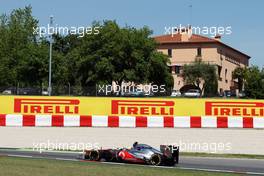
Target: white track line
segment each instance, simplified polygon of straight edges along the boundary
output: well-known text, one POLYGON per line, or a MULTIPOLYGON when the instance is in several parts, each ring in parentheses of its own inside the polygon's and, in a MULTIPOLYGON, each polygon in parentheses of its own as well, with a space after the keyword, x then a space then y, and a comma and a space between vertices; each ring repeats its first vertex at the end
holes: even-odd
POLYGON ((220 157, 214 157, 200 156, 194 156, 196 157, 188 156, 181 156, 184 158, 188 158, 203 159, 208 159, 223 160, 241 160, 239 161, 244 160, 245 160, 249 161, 247 160, 254 161, 264 161, 264 159, 252 158, 233 158, 229 157, 231 158, 226 157, 228 158, 220 157))
POLYGON ((69 161, 81 161, 76 159, 71 159, 59 158, 55 158, 56 160, 69 161))
POLYGON ((204 171, 209 172, 214 172, 229 173, 241 174, 254 175, 264 175, 264 173, 252 172, 243 172, 228 170, 224 170, 212 169, 196 168, 180 167, 179 168, 179 169, 188 170, 204 171))
POLYGON ((25 155, 6 155, 10 157, 15 157, 28 158, 33 158, 33 156, 25 155))

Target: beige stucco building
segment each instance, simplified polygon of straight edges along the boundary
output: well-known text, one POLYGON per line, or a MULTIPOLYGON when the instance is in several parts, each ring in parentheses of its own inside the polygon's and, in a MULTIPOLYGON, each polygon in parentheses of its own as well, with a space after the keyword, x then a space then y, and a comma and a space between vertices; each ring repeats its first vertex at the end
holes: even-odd
POLYGON ((194 34, 182 33, 183 32, 172 35, 165 35, 153 37, 159 44, 157 49, 165 54, 169 55, 171 62, 169 66, 171 67, 172 73, 174 80, 174 89, 179 90, 185 85, 184 81, 181 75, 183 65, 188 64, 193 62, 197 59, 200 59, 205 62, 216 65, 218 77, 218 91, 221 92, 225 90, 233 90, 237 89, 237 81, 232 79, 232 74, 233 70, 237 67, 244 67, 248 66, 250 57, 238 50, 221 42, 221 37, 217 36, 214 38, 210 38, 199 35, 194 34))

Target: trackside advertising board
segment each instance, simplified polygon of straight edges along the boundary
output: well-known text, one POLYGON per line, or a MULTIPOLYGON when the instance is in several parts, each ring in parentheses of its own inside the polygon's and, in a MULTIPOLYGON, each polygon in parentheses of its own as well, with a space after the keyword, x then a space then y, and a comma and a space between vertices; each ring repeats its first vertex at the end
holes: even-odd
POLYGON ((96 97, 51 97, 29 96, 0 96, 0 114, 31 114, 36 115, 41 114, 64 115, 102 115, 125 116, 228 116, 251 117, 255 117, 264 118, 264 100, 229 99, 195 99, 173 98, 124 98, 118 97, 114 98, 96 97))

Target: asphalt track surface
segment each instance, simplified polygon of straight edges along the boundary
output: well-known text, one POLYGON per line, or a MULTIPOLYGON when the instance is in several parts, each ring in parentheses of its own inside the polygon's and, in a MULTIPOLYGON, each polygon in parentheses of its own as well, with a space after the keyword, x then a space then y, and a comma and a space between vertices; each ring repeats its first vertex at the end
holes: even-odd
MULTIPOLYGON (((253 159, 231 158, 226 158, 204 157, 200 157, 180 156, 180 163, 174 167, 165 167, 161 166, 159 167, 171 169, 178 168, 189 170, 195 170, 215 172, 238 173, 242 174, 257 175, 264 175, 264 159, 253 159)), ((40 152, 36 151, 28 151, 9 149, 0 149, 0 156, 18 157, 33 158, 53 159, 57 160, 82 161, 81 154, 74 152, 64 152, 44 151, 40 152)), ((107 163, 110 164, 119 164, 117 163, 107 163)), ((148 167, 153 167, 152 165, 148 167)))

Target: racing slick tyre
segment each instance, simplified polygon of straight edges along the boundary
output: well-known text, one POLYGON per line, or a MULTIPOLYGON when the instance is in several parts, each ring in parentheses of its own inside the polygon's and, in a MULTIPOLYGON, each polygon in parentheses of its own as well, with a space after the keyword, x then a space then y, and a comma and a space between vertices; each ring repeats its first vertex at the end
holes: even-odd
POLYGON ((90 152, 89 159, 92 161, 99 161, 100 159, 100 152, 96 150, 94 150, 90 152))
POLYGON ((112 151, 107 151, 109 152, 105 152, 102 157, 103 158, 107 161, 110 162, 110 161, 114 161, 115 155, 112 151))
POLYGON ((153 165, 157 166, 161 164, 162 160, 161 156, 158 154, 153 154, 150 159, 149 162, 152 166, 153 165))

